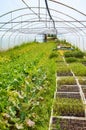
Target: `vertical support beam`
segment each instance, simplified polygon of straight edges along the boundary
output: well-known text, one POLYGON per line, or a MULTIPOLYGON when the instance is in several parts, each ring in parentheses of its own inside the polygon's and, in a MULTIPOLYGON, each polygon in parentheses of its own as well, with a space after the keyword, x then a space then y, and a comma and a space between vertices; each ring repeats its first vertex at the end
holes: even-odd
POLYGON ((47 34, 44 34, 44 42, 47 42, 47 34))
POLYGON ((46 12, 46 23, 45 24, 47 29, 47 10, 45 10, 46 12))
POLYGON ((83 51, 85 51, 84 41, 84 37, 82 35, 82 41, 83 47, 83 51))
POLYGON ((9 36, 8 47, 9 48, 10 48, 11 38, 11 37, 13 34, 13 33, 9 36))
POLYGON ((13 27, 13 21, 12 23, 13 15, 11 11, 11 30, 13 27))
POLYGON ((0 52, 2 49, 2 37, 0 35, 0 52))
POLYGON ((1 37, 1 42, 0 49, 2 52, 3 47, 2 49, 3 39, 3 34, 1 37))
POLYGON ((22 15, 21 17, 21 32, 22 30, 22 15))
POLYGON ((40 20, 40 0, 38 0, 38 12, 39 22, 40 20))
POLYGON ((80 49, 80 36, 77 37, 79 38, 78 40, 79 44, 78 42, 78 46, 80 49))

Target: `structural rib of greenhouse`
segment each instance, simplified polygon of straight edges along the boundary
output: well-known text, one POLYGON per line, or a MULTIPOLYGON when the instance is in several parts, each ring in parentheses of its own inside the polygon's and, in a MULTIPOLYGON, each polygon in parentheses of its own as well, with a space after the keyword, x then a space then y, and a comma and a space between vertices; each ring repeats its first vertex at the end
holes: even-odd
POLYGON ((0 73, 0 96, 1 94, 0 103, 0 130, 62 130, 86 130, 86 43, 86 0, 77 0, 79 1, 71 0, 7 0, 3 0, 0 5, 0 73))
MULTIPOLYGON (((80 47, 83 50, 85 50, 85 45, 86 37, 85 39, 86 33, 86 17, 85 10, 82 10, 82 6, 80 9, 80 4, 78 3, 77 7, 74 2, 72 5, 69 2, 61 0, 60 2, 56 0, 48 0, 40 1, 42 0, 37 0, 37 2, 31 1, 19 0, 21 1, 16 0, 16 3, 18 4, 18 8, 15 4, 15 8, 14 9, 5 11, 5 13, 1 13, 0 16, 0 50, 7 49, 21 43, 30 41, 34 41, 35 38, 36 40, 38 36, 46 34, 56 34, 58 38, 65 39, 70 42, 76 46, 80 47)), ((83 0, 82 2, 83 6, 85 4, 83 0)), ((9 1, 12 3, 10 0, 9 1)))

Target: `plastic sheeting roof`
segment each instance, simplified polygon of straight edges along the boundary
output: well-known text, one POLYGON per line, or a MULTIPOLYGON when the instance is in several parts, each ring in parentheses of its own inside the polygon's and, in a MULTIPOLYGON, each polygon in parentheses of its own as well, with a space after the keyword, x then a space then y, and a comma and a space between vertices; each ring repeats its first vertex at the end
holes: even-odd
POLYGON ((84 49, 85 49, 85 44, 86 38, 85 40, 86 32, 86 0, 7 0, 9 1, 3 0, 0 5, 0 47, 2 50, 2 44, 6 44, 5 41, 6 39, 10 39, 8 40, 8 44, 11 44, 11 42, 17 43, 15 42, 17 41, 18 43, 20 38, 22 42, 23 41, 28 40, 27 37, 32 34, 36 35, 39 34, 56 34, 57 32, 58 37, 65 39, 72 42, 78 46, 84 49), (15 40, 13 41, 12 41, 12 37, 15 40), (46 3, 47 1, 47 5, 46 7, 46 3), (22 36, 22 40, 21 38, 22 36), (83 43, 83 47, 82 45, 83 43))

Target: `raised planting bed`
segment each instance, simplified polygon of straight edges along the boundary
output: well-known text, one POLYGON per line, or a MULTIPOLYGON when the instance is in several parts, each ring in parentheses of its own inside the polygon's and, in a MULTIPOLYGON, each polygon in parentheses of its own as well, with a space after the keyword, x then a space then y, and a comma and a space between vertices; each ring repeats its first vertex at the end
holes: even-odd
POLYGON ((53 111, 53 115, 56 116, 71 116, 80 117, 84 117, 85 116, 85 112, 83 103, 82 103, 81 99, 66 98, 56 98, 55 103, 54 101, 53 111))
POLYGON ((51 130, 86 130, 86 118, 83 118, 79 117, 81 118, 75 117, 52 117, 52 119, 51 130))
POLYGON ((66 62, 69 63, 77 62, 79 60, 77 58, 73 57, 72 57, 65 58, 66 62))
POLYGON ((61 68, 61 66, 57 68, 57 76, 73 76, 73 75, 70 70, 69 67, 65 66, 62 66, 61 68))
POLYGON ((72 76, 67 76, 65 77, 57 78, 57 85, 76 85, 76 81, 74 77, 72 76))
POLYGON ((71 66, 70 67, 76 76, 86 76, 86 67, 81 63, 73 63, 69 65, 71 66))
POLYGON ((58 92, 79 92, 79 87, 76 85, 60 85, 62 86, 58 86, 57 89, 58 92))
POLYGON ((82 85, 86 85, 86 77, 78 77, 79 83, 82 85))
POLYGON ((67 57, 72 57, 79 58, 83 58, 84 57, 84 53, 82 51, 78 50, 73 50, 75 51, 68 51, 64 53, 64 56, 67 57))
POLYGON ((82 64, 86 66, 86 61, 83 61, 82 64))
POLYGON ((80 99, 81 97, 79 92, 57 92, 56 95, 57 99, 58 97, 61 98, 71 98, 80 99))
POLYGON ((51 54, 49 56, 50 59, 55 58, 57 58, 59 54, 56 52, 51 52, 51 54))
POLYGON ((86 58, 83 58, 78 60, 81 62, 85 67, 86 65, 86 58))
POLYGON ((62 69, 62 67, 66 68, 67 66, 68 65, 64 62, 61 62, 57 63, 57 70, 60 66, 62 69))
POLYGON ((86 85, 82 85, 84 86, 81 86, 85 97, 86 99, 86 85))

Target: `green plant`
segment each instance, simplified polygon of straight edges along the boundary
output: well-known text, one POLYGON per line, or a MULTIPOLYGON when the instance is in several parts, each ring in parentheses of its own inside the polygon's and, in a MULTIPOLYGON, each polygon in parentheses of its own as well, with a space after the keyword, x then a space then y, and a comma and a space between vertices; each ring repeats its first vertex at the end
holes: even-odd
POLYGON ((52 123, 51 127, 52 129, 56 129, 61 130, 61 128, 60 119, 56 117, 52 117, 52 123))
POLYGON ((85 62, 86 64, 86 58, 82 58, 84 59, 80 59, 78 60, 82 63, 85 62))
POLYGON ((76 76, 86 76, 86 67, 81 63, 73 63, 69 65, 71 66, 70 67, 76 76))
POLYGON ((78 61, 77 58, 73 57, 68 57, 70 58, 66 58, 66 62, 68 63, 77 62, 78 61))
POLYGON ((86 78, 84 77, 78 77, 79 83, 82 85, 86 85, 86 78))
POLYGON ((57 62, 57 69, 61 67, 62 68, 66 68, 67 66, 68 65, 64 62, 57 62))
POLYGON ((84 57, 84 53, 81 51, 75 51, 73 55, 75 56, 73 57, 79 58, 83 58, 84 57))
POLYGON ((81 100, 77 99, 65 98, 57 98, 54 103, 54 109, 53 107, 54 116, 82 116, 80 117, 84 116, 84 106, 81 100))
POLYGON ((74 50, 76 51, 69 51, 64 53, 64 56, 67 57, 72 57, 79 58, 83 58, 84 57, 84 53, 83 52, 79 50, 74 50))
POLYGON ((69 67, 65 66, 61 66, 57 68, 57 75, 60 76, 72 76, 72 74, 69 67))
POLYGON ((65 77, 61 77, 61 78, 57 80, 57 84, 60 85, 75 85, 76 83, 75 79, 73 79, 75 78, 71 76, 67 76, 65 77))
POLYGON ((61 130, 60 120, 58 119, 55 125, 55 129, 56 128, 59 130, 61 130))
MULTIPOLYGON (((56 60, 57 63, 61 63, 60 62, 64 63, 63 58, 62 56, 58 56, 56 60)), ((59 53, 59 55, 60 55, 60 54, 59 53)))
POLYGON ((49 56, 52 52, 52 48, 54 47, 54 43, 45 43, 41 44, 37 43, 33 43, 29 44, 29 43, 18 47, 16 47, 5 52, 0 53, 0 58, 2 59, 0 63, 0 129, 3 130, 14 130, 19 129, 28 130, 43 130, 48 129, 48 125, 49 121, 53 97, 53 94, 55 90, 55 70, 56 68, 55 59, 49 59, 49 56), (32 123, 34 125, 31 125, 31 121, 32 123))
POLYGON ((50 59, 55 58, 59 57, 58 56, 58 54, 54 52, 52 52, 49 56, 50 59))

